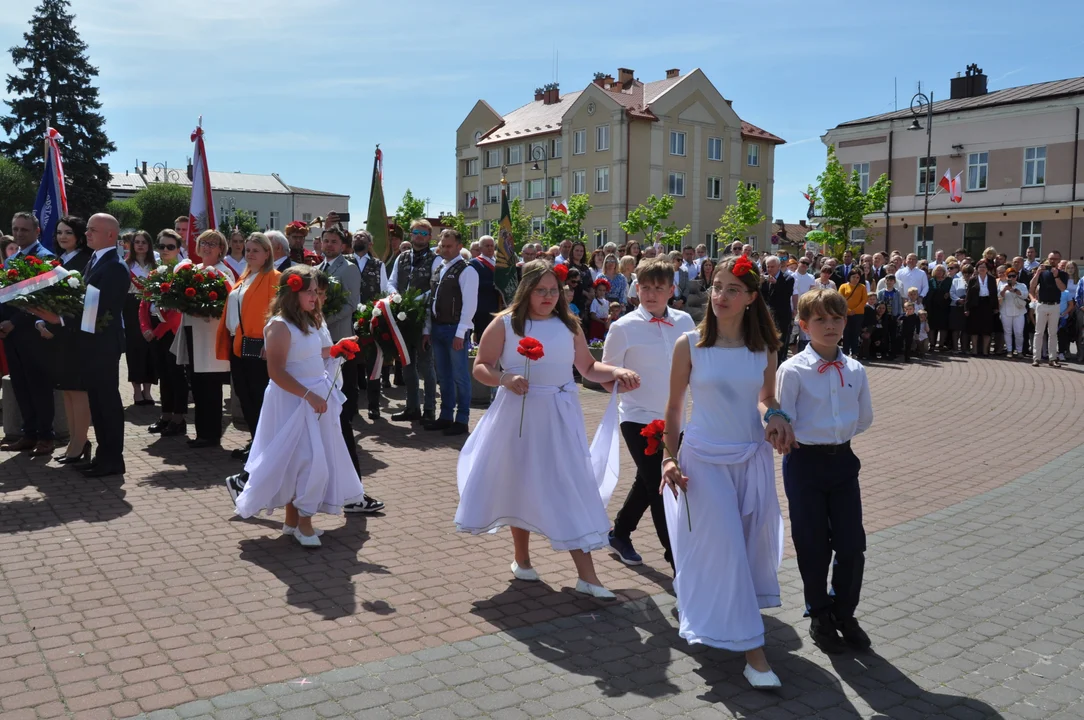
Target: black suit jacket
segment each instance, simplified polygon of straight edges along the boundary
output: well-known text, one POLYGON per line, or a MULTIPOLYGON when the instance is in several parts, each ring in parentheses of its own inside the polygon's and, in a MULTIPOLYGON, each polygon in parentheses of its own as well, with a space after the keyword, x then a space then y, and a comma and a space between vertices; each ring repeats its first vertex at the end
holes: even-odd
POLYGON ((499 300, 498 293, 494 285, 495 271, 490 269, 488 265, 477 258, 473 258, 468 265, 476 270, 478 277, 478 292, 476 312, 473 318, 473 326, 477 329, 486 328, 499 308, 499 300))
POLYGON ((77 344, 81 356, 89 367, 101 363, 116 363, 125 346, 125 337, 122 325, 122 317, 125 300, 130 286, 129 269, 114 249, 110 249, 99 258, 84 277, 86 287, 96 287, 99 291, 98 326, 93 333, 78 331, 77 344))
POLYGON ((781 271, 773 284, 766 280, 762 282, 760 291, 772 314, 778 329, 782 332, 789 331, 789 326, 793 319, 791 300, 794 288, 794 279, 781 271))

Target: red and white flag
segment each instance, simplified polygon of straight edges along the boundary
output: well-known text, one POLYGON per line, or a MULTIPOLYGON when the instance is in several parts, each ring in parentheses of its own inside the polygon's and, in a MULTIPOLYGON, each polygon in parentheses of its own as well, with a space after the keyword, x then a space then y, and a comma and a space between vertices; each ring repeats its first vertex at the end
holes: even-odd
POLYGON ((947 169, 945 174, 939 182, 939 187, 951 196, 952 194, 952 184, 953 180, 951 174, 951 169, 947 169))
POLYGON ((563 202, 559 203, 554 200, 551 204, 551 209, 555 211, 560 212, 567 214, 568 210, 567 206, 563 202))
POLYGON ((963 191, 961 179, 962 175, 962 171, 952 180, 950 194, 950 201, 954 203, 961 203, 963 191))
POLYGON ((195 263, 201 262, 197 252, 197 239, 203 231, 217 227, 206 155, 201 124, 191 133, 191 139, 195 144, 193 159, 193 170, 188 232, 184 242, 190 259, 195 263))
POLYGON ((468 207, 471 208, 475 208, 477 205, 477 197, 473 195, 470 199, 468 207))

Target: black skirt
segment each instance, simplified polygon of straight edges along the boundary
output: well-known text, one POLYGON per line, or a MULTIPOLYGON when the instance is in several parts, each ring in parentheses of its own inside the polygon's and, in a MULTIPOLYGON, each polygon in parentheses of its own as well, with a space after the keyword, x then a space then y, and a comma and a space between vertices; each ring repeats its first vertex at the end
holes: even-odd
POLYGON ((140 328, 139 315, 140 295, 130 293, 126 296, 123 311, 123 321, 126 341, 125 346, 126 362, 128 370, 128 381, 132 383, 157 383, 158 376, 150 343, 143 336, 140 328))
POLYGON ((52 376, 56 388, 65 391, 87 391, 87 382, 83 367, 83 360, 80 356, 77 346, 77 333, 80 332, 78 318, 65 318, 66 326, 48 326, 54 337, 46 343, 52 376))
POLYGON ((994 320, 996 309, 996 298, 991 295, 983 297, 978 297, 975 305, 969 308, 970 312, 967 318, 967 331, 970 335, 987 336, 992 334, 994 327, 994 320))

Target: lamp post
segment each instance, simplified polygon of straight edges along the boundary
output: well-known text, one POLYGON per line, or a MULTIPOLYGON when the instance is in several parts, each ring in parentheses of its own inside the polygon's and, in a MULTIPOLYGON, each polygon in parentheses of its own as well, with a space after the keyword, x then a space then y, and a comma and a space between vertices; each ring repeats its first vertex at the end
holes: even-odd
POLYGON ((175 169, 170 169, 167 163, 155 163, 152 167, 154 171, 154 181, 176 184, 180 182, 180 173, 175 169))
POLYGON ((227 226, 232 228, 235 223, 231 218, 235 218, 235 199, 231 197, 227 199, 223 197, 222 204, 220 207, 220 219, 226 222, 227 226))
POLYGON ((549 190, 548 179, 548 150, 545 143, 539 143, 531 147, 531 158, 534 162, 532 170, 539 171, 539 160, 543 165, 544 178, 543 201, 544 213, 548 212, 548 207, 547 203, 549 190))
POLYGON ((924 206, 922 230, 923 250, 928 239, 927 228, 929 192, 931 182, 930 171, 931 150, 932 146, 933 102, 933 92, 928 95, 918 91, 912 99, 910 109, 914 117, 908 131, 920 131, 925 129, 927 136, 927 149, 924 173, 924 206), (919 119, 924 114, 927 121, 924 129, 919 119))

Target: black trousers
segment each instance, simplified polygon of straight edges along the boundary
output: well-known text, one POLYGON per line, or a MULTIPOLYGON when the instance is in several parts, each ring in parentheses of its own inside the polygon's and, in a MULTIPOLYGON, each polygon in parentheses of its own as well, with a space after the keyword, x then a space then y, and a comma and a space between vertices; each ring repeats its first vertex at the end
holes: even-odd
POLYGON ((616 515, 613 531, 615 537, 628 539, 636 529, 645 512, 650 508, 653 522, 667 562, 674 566, 662 496, 659 492, 662 474, 661 468, 662 456, 657 453, 651 456, 646 456, 647 439, 639 434, 646 425, 630 422, 623 422, 619 426, 637 469, 635 480, 623 505, 616 515))
POLYGON ((174 333, 168 331, 162 337, 151 342, 151 347, 160 382, 160 401, 162 413, 185 415, 188 409, 188 383, 184 367, 177 364, 175 356, 169 351, 174 339, 174 333))
MULTIPOLYGON (((358 411, 358 371, 359 365, 358 360, 344 362, 342 366, 343 393, 346 398, 343 404, 340 419, 341 431, 354 468, 360 478, 360 466, 357 454, 357 445, 354 435, 352 423, 358 411)), ((373 382, 369 385, 374 385, 379 389, 379 382, 373 382)))
POLYGON ((17 332, 3 341, 16 401, 23 419, 22 430, 23 438, 32 440, 45 441, 54 439, 53 421, 55 412, 52 375, 44 341, 33 326, 19 327, 17 332))
POLYGON ((222 434, 223 402, 223 386, 228 380, 228 374, 224 372, 194 372, 193 367, 189 365, 190 382, 195 408, 195 429, 197 438, 216 441, 220 441, 222 434))
POLYGON ((96 449, 94 461, 96 465, 107 468, 119 469, 124 466, 123 454, 124 414, 123 404, 119 390, 119 371, 120 353, 103 353, 87 368, 91 373, 87 391, 91 418, 98 444, 96 449))
POLYGON ((231 348, 230 366, 233 388, 236 393, 241 406, 243 418, 248 428, 250 436, 254 436, 262 407, 265 393, 269 380, 266 360, 260 358, 240 357, 234 355, 231 348))
POLYGON ((785 491, 789 502, 792 538, 803 583, 805 601, 810 615, 817 616, 829 611, 839 620, 853 617, 858 603, 863 576, 866 538, 862 522, 862 510, 859 483, 860 461, 849 448, 839 448, 835 454, 812 446, 803 446, 784 455, 782 467, 785 491), (832 596, 828 591, 828 573, 831 565, 832 596))
POLYGON ((375 356, 368 362, 362 355, 356 362, 357 386, 359 390, 364 389, 366 396, 366 405, 368 410, 380 410, 381 387, 382 380, 386 385, 390 370, 390 366, 386 365, 382 368, 381 376, 374 380, 369 379, 375 363, 375 356))
POLYGON ((130 294, 126 296, 123 311, 123 317, 125 336, 125 351, 129 382, 141 384, 145 383, 152 384, 158 382, 158 376, 150 342, 143 337, 140 327, 138 311, 140 303, 140 295, 130 294))

